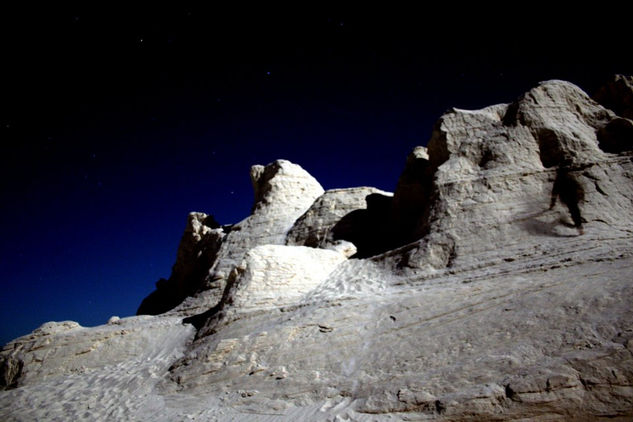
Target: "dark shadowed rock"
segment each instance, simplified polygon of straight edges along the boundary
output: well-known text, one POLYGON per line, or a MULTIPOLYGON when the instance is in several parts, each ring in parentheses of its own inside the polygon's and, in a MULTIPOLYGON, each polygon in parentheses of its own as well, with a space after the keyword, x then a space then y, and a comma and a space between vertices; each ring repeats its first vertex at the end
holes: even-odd
POLYGON ((176 262, 173 267, 169 280, 161 279, 156 284, 156 290, 143 300, 137 311, 137 315, 147 314, 152 315, 163 313, 179 305, 185 298, 193 295, 201 288, 210 268, 214 263, 221 244, 226 235, 225 231, 213 217, 200 212, 193 212, 189 215, 186 228, 179 245, 176 262))
POLYGON ((392 231, 393 243, 398 246, 404 245, 420 238, 424 235, 420 222, 429 208, 432 191, 432 185, 434 169, 429 160, 428 150, 424 147, 416 147, 407 158, 405 168, 398 181, 389 217, 389 226, 392 231))
POLYGON ((23 365, 23 361, 17 357, 9 355, 10 356, 4 356, 0 361, 0 388, 4 389, 8 389, 17 387, 18 380, 21 376, 23 365))
POLYGON ((595 93, 594 98, 597 102, 616 113, 619 116, 629 119, 633 119, 633 76, 615 75, 612 80, 603 86, 595 93))
MULTIPOLYGON (((322 248, 326 248, 341 239, 354 242, 344 232, 353 231, 353 223, 346 224, 344 220, 354 220, 354 214, 365 214, 368 207, 368 199, 372 195, 391 196, 391 194, 371 187, 359 187, 355 188, 337 189, 329 190, 315 200, 311 207, 298 219, 288 233, 287 238, 287 245, 299 245, 322 248), (343 224, 350 228, 342 229, 343 224), (336 225, 340 226, 335 230, 336 225)), ((371 231, 371 227, 362 226, 371 231)))

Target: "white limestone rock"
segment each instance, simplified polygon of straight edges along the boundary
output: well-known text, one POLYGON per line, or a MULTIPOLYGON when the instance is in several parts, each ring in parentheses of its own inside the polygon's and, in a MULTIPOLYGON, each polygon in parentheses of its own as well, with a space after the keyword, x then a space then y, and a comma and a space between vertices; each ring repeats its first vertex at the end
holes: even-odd
MULTIPOLYGON (((630 214, 621 212, 633 199, 633 187, 628 181, 632 165, 628 158, 610 155, 600 150, 597 132, 614 118, 613 114, 592 100, 576 86, 563 81, 548 81, 531 90, 512 104, 492 106, 478 111, 453 110, 441 117, 428 144, 429 162, 422 158, 424 171, 417 171, 419 187, 413 202, 420 204, 414 231, 419 240, 398 251, 387 252, 384 257, 398 267, 429 270, 473 265, 490 253, 512 255, 533 236, 566 236, 576 234, 559 221, 568 224, 570 213, 562 206, 547 210, 555 174, 550 168, 568 159, 576 168, 575 175, 585 191, 585 200, 581 205, 583 218, 588 222, 596 221, 622 228, 631 222, 630 214)), ((394 204, 411 200, 411 186, 407 191, 396 189, 394 204)), ((406 183, 416 186, 414 180, 406 183)))
POLYGON ((528 128, 538 143, 542 162, 545 167, 551 167, 559 164, 566 159, 571 160, 575 163, 590 163, 603 158, 604 154, 599 148, 597 136, 597 131, 615 117, 613 113, 598 104, 579 88, 571 83, 560 81, 548 81, 531 90, 518 100, 508 111, 505 117, 506 123, 524 126, 528 128))
MULTIPOLYGON (((543 263, 532 257, 459 274, 420 279, 405 278, 372 295, 358 295, 349 290, 345 298, 337 300, 329 294, 298 308, 277 312, 242 314, 213 334, 195 341, 187 355, 173 367, 172 379, 192 395, 200 395, 214 386, 228 391, 257 390, 256 395, 231 401, 234 407, 268 412, 280 396, 292 408, 308 409, 316 404, 324 411, 313 415, 315 421, 346 414, 353 420, 387 420, 391 418, 433 418, 439 420, 459 420, 468 416, 477 420, 529 418, 544 419, 563 413, 574 419, 605 414, 624 417, 631 414, 633 359, 626 346, 633 333, 628 327, 632 317, 627 301, 633 294, 628 276, 633 264, 629 236, 616 244, 630 244, 625 258, 610 257, 611 240, 603 251, 591 251, 580 257, 575 252, 584 242, 578 241, 555 252, 553 242, 544 248, 560 254, 543 263), (282 366, 285 370, 283 377, 274 376, 282 366)), ((293 418, 293 411, 282 411, 278 420, 293 418)))
POLYGON ((158 314, 166 312, 178 305, 186 298, 193 295, 202 288, 210 267, 214 264, 221 246, 226 236, 225 227, 221 227, 212 216, 199 212, 193 212, 189 214, 186 227, 178 248, 176 261, 172 269, 172 273, 168 281, 163 279, 156 283, 157 290, 143 300, 136 314, 158 314))
POLYGON ((145 299, 138 312, 140 314, 156 314, 168 311, 182 315, 191 315, 217 305, 224 292, 227 277, 236 265, 240 263, 246 253, 255 246, 267 244, 284 244, 287 233, 297 218, 302 215, 323 192, 323 188, 314 178, 299 166, 286 160, 278 160, 266 166, 256 165, 251 168, 251 178, 255 196, 255 200, 251 215, 245 219, 233 225, 221 226, 210 216, 203 213, 191 213, 178 252, 178 257, 169 280, 160 282, 155 292, 145 299))
POLYGON ((324 194, 318 183, 297 166, 284 161, 252 169, 256 201, 251 217, 231 227, 210 228, 203 213, 192 215, 186 238, 194 252, 214 230, 222 230, 220 245, 198 292, 166 315, 125 318, 99 327, 85 328, 71 322, 46 324, 30 335, 14 340, 0 351, 0 381, 7 390, 0 392, 0 419, 5 420, 269 420, 342 420, 375 421, 402 420, 626 420, 633 417, 633 284, 633 162, 622 137, 607 151, 603 131, 623 118, 597 104, 571 83, 549 80, 515 101, 475 111, 453 109, 439 119, 427 148, 417 148, 410 155, 393 197, 377 192, 339 190, 324 194), (578 235, 564 206, 548 207, 557 164, 569 159, 586 198, 580 205, 586 233, 578 235), (329 236, 343 219, 350 228, 340 240, 329 236), (356 248, 371 259, 349 258, 356 248))
MULTIPOLYGON (((147 316, 139 316, 119 319, 112 323, 90 328, 82 327, 77 322, 69 321, 58 323, 48 322, 30 334, 14 340, 3 347, 0 356, 19 362, 21 369, 18 379, 14 379, 11 384, 18 387, 41 384, 49 381, 55 384, 66 377, 84 374, 93 374, 98 377, 97 372, 107 371, 109 367, 120 364, 130 368, 136 363, 153 360, 150 365, 156 365, 158 360, 162 359, 163 370, 167 370, 165 365, 178 356, 177 346, 182 353, 182 347, 193 335, 192 326, 183 326, 180 318, 155 318, 147 316)), ((142 376, 142 371, 135 375, 142 376)), ((99 388, 95 384, 92 389, 99 388)), ((105 384, 104 391, 109 387, 105 384)), ((45 396, 37 399, 44 400, 45 396)))
POLYGON ((374 188, 368 187, 360 187, 356 188, 338 189, 329 190, 315 200, 311 207, 298 219, 288 233, 286 241, 288 245, 298 245, 325 248, 342 239, 338 238, 337 228, 341 228, 345 223, 344 217, 352 218, 354 212, 367 209, 367 198, 373 194, 389 196, 393 194, 374 188))
POLYGON ((255 193, 255 202, 252 215, 233 226, 222 249, 216 266, 212 271, 219 272, 228 267, 223 261, 239 262, 247 251, 255 246, 267 244, 284 244, 286 235, 298 217, 302 215, 324 191, 320 184, 315 179, 299 166, 284 160, 278 160, 265 167, 261 166, 252 166, 251 177, 255 193))
POLYGON ((72 321, 62 321, 60 322, 50 321, 43 324, 39 327, 34 330, 32 334, 43 336, 52 335, 66 332, 82 328, 78 322, 72 321))
POLYGON ((345 255, 336 251, 297 246, 263 245, 251 249, 246 255, 241 265, 237 267, 227 295, 232 307, 238 310, 267 309, 298 304, 303 297, 320 285, 335 268, 346 259, 345 255))
MULTIPOLYGON (((315 199, 324 192, 320 184, 307 172, 298 165, 285 160, 278 160, 266 166, 256 165, 251 168, 251 179, 255 194, 255 201, 251 217, 268 215, 281 213, 278 224, 281 225, 281 221, 296 220, 297 216, 302 214, 311 206, 315 199)), ((264 232, 260 235, 268 235, 273 237, 267 238, 268 243, 276 243, 284 240, 283 235, 287 234, 283 232, 278 233, 271 230, 264 232)), ((254 218, 245 220, 241 224, 248 220, 250 224, 255 224, 254 218)))
POLYGON ((119 316, 113 316, 109 318, 107 322, 108 325, 119 325, 121 320, 119 316))
POLYGON ((298 165, 285 160, 278 160, 266 166, 254 166, 251 170, 251 178, 255 194, 255 202, 250 216, 231 227, 221 245, 215 261, 209 270, 204 287, 207 291, 201 294, 207 298, 205 303, 217 304, 224 291, 227 276, 242 260, 247 252, 254 247, 269 244, 284 245, 287 234, 295 222, 313 203, 324 191, 320 184, 307 172, 298 165))

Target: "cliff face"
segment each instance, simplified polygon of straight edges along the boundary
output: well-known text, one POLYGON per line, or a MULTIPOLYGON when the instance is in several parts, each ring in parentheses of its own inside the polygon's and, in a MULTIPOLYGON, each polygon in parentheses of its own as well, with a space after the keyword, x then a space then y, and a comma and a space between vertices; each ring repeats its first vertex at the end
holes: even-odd
POLYGON ((453 109, 440 118, 426 147, 416 147, 409 156, 393 194, 366 187, 324 191, 315 179, 297 165, 282 160, 250 170, 256 198, 251 216, 235 225, 221 227, 207 214, 191 213, 170 279, 159 282, 156 291, 143 301, 138 314, 158 314, 111 320, 107 325, 87 329, 70 322, 49 324, 6 345, 2 352, 3 385, 10 388, 0 396, 2 418, 80 415, 85 418, 111 416, 129 419, 242 419, 331 420, 444 419, 449 420, 615 418, 633 417, 633 283, 633 154, 630 110, 631 78, 619 77, 597 94, 598 103, 573 84, 557 80, 542 83, 513 102, 474 111, 453 109), (552 197, 552 187, 562 174, 575 186, 552 197), (573 207, 578 207, 581 219, 572 220, 573 207))
MULTIPOLYGON (((576 86, 563 81, 550 81, 532 89, 512 104, 492 106, 478 111, 453 110, 441 117, 428 144, 428 160, 418 157, 412 165, 424 168, 419 177, 419 215, 408 216, 415 233, 421 240, 408 251, 398 251, 390 254, 399 265, 414 268, 441 268, 479 261, 486 254, 515 256, 524 245, 529 248, 542 236, 565 237, 576 233, 558 222, 569 216, 564 206, 547 212, 557 168, 562 164, 569 167, 572 175, 583 188, 582 217, 587 220, 622 229, 629 223, 631 196, 630 171, 631 165, 628 155, 609 154, 602 150, 599 135, 604 128, 622 119, 592 100, 576 86)), ((633 149, 631 136, 620 142, 618 153, 633 149)), ((395 201, 402 200, 396 191, 395 201)), ((404 194, 405 201, 411 195, 404 194)))

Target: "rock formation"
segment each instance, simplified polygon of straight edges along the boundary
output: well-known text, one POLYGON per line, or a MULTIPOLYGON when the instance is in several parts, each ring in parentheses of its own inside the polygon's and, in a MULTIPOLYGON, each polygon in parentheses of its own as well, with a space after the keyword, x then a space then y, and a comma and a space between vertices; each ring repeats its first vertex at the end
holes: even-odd
POLYGON ((251 216, 236 224, 222 227, 205 213, 191 213, 170 279, 161 281, 139 308, 139 316, 112 320, 102 326, 86 329, 73 322, 51 323, 6 345, 0 354, 4 392, 0 393, 1 420, 55 419, 204 420, 513 420, 627 419, 633 417, 633 224, 633 140, 630 110, 631 78, 618 77, 592 99, 572 83, 548 80, 512 102, 473 111, 454 109, 441 116, 426 147, 413 149, 392 194, 367 187, 323 191, 318 182, 298 166, 282 160, 250 170, 256 197, 251 216), (564 205, 548 208, 557 167, 565 164, 585 194, 580 206, 586 233, 579 236, 564 205))
POLYGON ((323 192, 321 185, 301 167, 286 160, 278 160, 266 166, 256 165, 251 168, 251 179, 255 195, 255 200, 251 215, 242 221, 231 226, 220 227, 211 216, 201 213, 190 213, 188 225, 179 247, 177 260, 174 266, 169 280, 157 283, 157 290, 145 299, 139 308, 138 314, 158 314, 168 311, 180 304, 179 310, 190 313, 192 308, 199 309, 217 305, 223 293, 228 275, 233 268, 240 263, 246 253, 255 246, 270 244, 284 244, 286 234, 298 217, 302 215, 323 192), (199 290, 206 292, 200 297, 194 297, 199 290), (183 303, 186 298, 191 299, 183 303))

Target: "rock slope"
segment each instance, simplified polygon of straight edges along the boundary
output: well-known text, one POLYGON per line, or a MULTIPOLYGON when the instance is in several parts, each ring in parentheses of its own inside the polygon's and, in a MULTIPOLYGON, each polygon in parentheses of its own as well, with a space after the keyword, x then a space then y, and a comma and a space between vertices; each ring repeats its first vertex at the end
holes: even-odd
POLYGON ((426 147, 416 147, 409 156, 393 194, 366 187, 325 191, 303 168, 283 160, 251 169, 256 201, 251 216, 233 226, 221 226, 205 213, 191 213, 170 279, 161 281, 139 307, 139 316, 112 320, 100 327, 84 328, 73 322, 50 323, 6 345, 1 352, 3 390, 0 394, 1 420, 61 419, 178 420, 537 420, 602 419, 627 420, 633 417, 633 188, 633 140, 630 117, 631 79, 620 75, 596 95, 596 101, 568 81, 546 81, 512 102, 474 111, 453 109, 440 118, 426 147), (559 167, 564 165, 585 194, 580 206, 585 234, 579 235, 563 202, 550 208, 552 187, 559 167))

